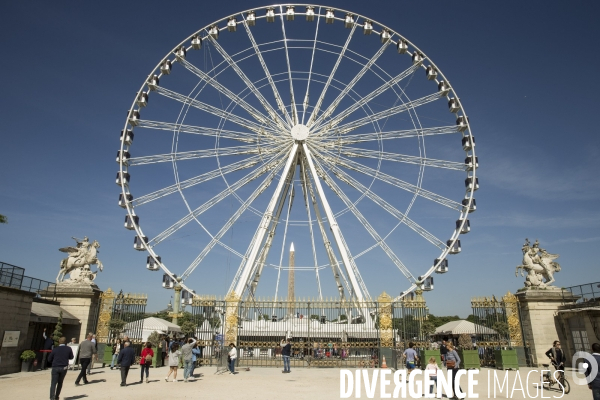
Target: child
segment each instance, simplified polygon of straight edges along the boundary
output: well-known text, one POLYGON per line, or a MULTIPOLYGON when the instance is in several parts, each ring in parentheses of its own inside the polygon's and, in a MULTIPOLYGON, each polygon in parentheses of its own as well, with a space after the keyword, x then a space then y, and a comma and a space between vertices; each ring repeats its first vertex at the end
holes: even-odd
POLYGON ((425 373, 429 375, 429 378, 432 382, 430 388, 430 394, 434 393, 433 392, 434 382, 437 390, 437 372, 439 369, 437 365, 436 358, 431 356, 425 369, 425 373))

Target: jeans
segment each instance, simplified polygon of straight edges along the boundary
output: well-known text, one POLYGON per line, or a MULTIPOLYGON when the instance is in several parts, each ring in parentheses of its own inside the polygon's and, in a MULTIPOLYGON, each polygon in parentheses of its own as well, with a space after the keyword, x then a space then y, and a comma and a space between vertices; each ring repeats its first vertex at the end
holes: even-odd
POLYGON ((118 358, 118 353, 112 355, 111 368, 113 368, 114 367, 116 362, 118 358))
POLYGON ((459 389, 460 389, 459 382, 455 382, 455 377, 459 370, 459 368, 452 368, 454 369, 449 369, 449 371, 452 371, 450 375, 451 375, 451 379, 452 391, 454 396, 457 396, 456 392, 458 388, 459 389))
POLYGON ((67 369, 64 367, 53 367, 51 373, 51 382, 50 395, 50 399, 54 399, 59 397, 62 387, 64 379, 67 373, 67 369))
POLYGON ((79 384, 82 379, 86 383, 88 382, 87 379, 86 373, 91 360, 91 358, 80 358, 80 363, 81 369, 75 383, 79 384))
POLYGON ((593 396, 593 400, 600 400, 600 388, 593 388, 592 391, 593 396))
POLYGON ((430 385, 430 392, 428 393, 432 394, 434 389, 434 382, 437 389, 437 376, 430 376, 429 378, 431 382, 430 385))
POLYGON ((121 372, 121 385, 126 385, 126 381, 130 366, 121 366, 120 370, 121 372))
POLYGON ((145 364, 140 364, 141 370, 141 374, 140 381, 143 381, 144 372, 145 370, 146 380, 148 380, 149 376, 149 370, 151 363, 146 362, 145 364))
POLYGON ((234 373, 235 371, 235 363, 236 359, 231 359, 229 363, 228 364, 229 369, 231 373, 234 373))
POLYGON ((184 367, 184 380, 186 380, 190 377, 193 367, 193 361, 191 360, 185 360, 183 361, 184 367))
POLYGON ((290 370, 290 356, 286 355, 281 356, 283 357, 284 371, 289 372, 290 370))
POLYGON ((191 368, 190 375, 191 376, 193 377, 195 368, 196 366, 196 360, 192 360, 192 364, 191 368))

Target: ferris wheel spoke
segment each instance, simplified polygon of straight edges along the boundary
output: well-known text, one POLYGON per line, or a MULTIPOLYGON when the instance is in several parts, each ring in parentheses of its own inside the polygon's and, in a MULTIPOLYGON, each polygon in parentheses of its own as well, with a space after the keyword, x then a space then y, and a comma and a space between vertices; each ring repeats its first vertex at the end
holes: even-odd
POLYGON ((303 154, 306 159, 306 164, 308 167, 326 215, 344 265, 348 277, 351 284, 350 298, 354 298, 360 302, 370 299, 370 296, 358 269, 351 255, 350 251, 328 202, 319 179, 311 154, 310 150, 304 142, 303 147, 303 154))
POLYGON ((258 100, 273 120, 283 128, 285 124, 281 118, 254 84, 247 76, 240 67, 215 39, 214 39, 209 35, 212 44, 219 53, 232 68, 258 100))
POLYGON ((361 97, 358 101, 354 102, 351 106, 340 112, 327 123, 327 129, 331 129, 335 127, 355 111, 361 108, 378 96, 401 81, 414 73, 422 65, 418 64, 414 64, 370 93, 365 96, 361 97))
POLYGON ((266 163, 245 176, 203 204, 159 234, 148 243, 152 246, 155 246, 166 239, 174 233, 202 214, 234 192, 276 167, 281 163, 280 157, 284 153, 282 152, 273 157, 266 163))
POLYGON ((248 286, 251 274, 256 268, 256 260, 265 235, 271 224, 275 208, 280 200, 281 196, 285 196, 284 186, 295 168, 295 162, 297 158, 298 144, 294 143, 286 158, 286 162, 279 181, 265 212, 262 217, 257 229, 236 274, 229 291, 234 290, 237 295, 242 296, 248 286))
POLYGON ((184 95, 159 86, 160 87, 156 87, 156 92, 163 96, 180 102, 184 104, 189 105, 200 110, 216 116, 232 122, 256 133, 260 133, 269 130, 269 129, 234 114, 230 111, 226 111, 200 101, 196 100, 184 95))
POLYGON ((315 135, 317 136, 324 135, 344 134, 367 124, 402 113, 437 100, 443 97, 440 93, 434 93, 412 101, 397 106, 391 107, 385 110, 367 116, 339 126, 333 131, 329 131, 330 127, 329 123, 324 127, 320 127, 321 131, 315 135))
POLYGON ((462 204, 449 199, 435 193, 431 192, 387 174, 343 157, 321 149, 319 154, 322 159, 339 166, 356 171, 409 192, 430 200, 447 207, 461 212, 463 208, 462 204))
POLYGON ((263 159, 263 155, 256 155, 243 160, 238 161, 220 168, 210 171, 189 179, 180 182, 136 198, 132 203, 134 207, 142 205, 177 192, 194 186, 224 175, 237 171, 250 168, 260 163, 263 159))
POLYGON ((467 167, 464 163, 460 163, 451 161, 443 160, 431 159, 423 157, 405 155, 401 154, 387 152, 358 148, 349 147, 338 150, 338 153, 349 157, 360 157, 378 159, 403 163, 414 164, 460 171, 466 171, 467 167))
POLYGON ((315 55, 320 22, 320 13, 318 13, 315 32, 315 36, 313 42, 313 47, 311 57, 311 61, 307 81, 307 86, 303 102, 303 106, 302 119, 301 123, 304 124, 305 117, 307 108, 309 104, 310 88, 312 77, 313 68, 315 55))
MULTIPOLYGON (((334 136, 320 137, 317 140, 319 146, 334 147, 362 142, 385 140, 426 136, 450 134, 459 133, 458 127, 454 124, 449 126, 427 128, 421 128, 406 130, 399 130, 357 134, 347 134, 342 138, 334 136)), ((309 143, 313 138, 309 137, 309 143)))
POLYGON ((338 95, 335 99, 320 116, 316 117, 312 125, 308 127, 317 129, 322 122, 333 113, 344 97, 346 97, 350 91, 352 91, 357 82, 366 74, 384 52, 392 41, 388 39, 375 54, 363 67, 338 95))
MULTIPOLYGON (((229 219, 218 232, 218 233, 213 236, 210 241, 186 270, 182 275, 182 279, 186 279, 200 264, 213 248, 217 244, 221 244, 220 240, 225 234, 248 208, 257 197, 269 187, 278 169, 276 166, 263 181, 229 219)), ((240 257, 244 257, 242 254, 238 253, 240 257)))
POLYGON ((299 123, 298 118, 295 97, 291 69, 287 39, 286 34, 282 6, 280 6, 280 16, 282 27, 282 32, 286 58, 288 73, 288 77, 291 103, 290 106, 292 114, 292 121, 294 126, 299 123))
POLYGON ((272 90, 278 107, 282 115, 284 115, 289 125, 292 125, 292 121, 281 97, 266 63, 255 39, 247 23, 243 23, 244 27, 251 42, 254 50, 267 78, 267 79, 272 90))
MULTIPOLYGON (((215 78, 210 76, 189 62, 184 58, 178 57, 178 62, 182 64, 185 68, 206 82, 239 106, 245 110, 256 120, 262 124, 269 125, 275 130, 284 128, 284 125, 272 125, 273 120, 263 114, 243 99, 221 84, 217 82, 215 78)), ((281 122, 276 120, 273 122, 281 122)))
POLYGON ((371 236, 392 261, 405 277, 409 280, 414 281, 415 279, 403 263, 363 215, 354 204, 328 174, 317 159, 315 164, 323 180, 330 188, 344 203, 364 227, 371 236))
MULTIPOLYGON (((219 138, 231 139, 248 143, 254 143, 258 142, 261 134, 257 135, 256 133, 244 132, 227 130, 216 128, 195 126, 147 120, 139 120, 138 124, 135 128, 144 128, 169 131, 174 132, 194 134, 219 138)), ((264 132, 261 136, 267 136, 264 132)))
POLYGON ((254 145, 245 145, 241 146, 216 148, 183 152, 168 153, 164 154, 137 157, 133 157, 128 160, 129 166, 134 166, 148 164, 153 164, 165 162, 179 161, 220 156, 232 156, 252 154, 270 154, 274 152, 276 148, 261 148, 254 145))
MULTIPOLYGON (((341 181, 346 183, 354 188, 366 197, 367 197, 401 222, 417 233, 425 239, 437 247, 443 250, 447 248, 446 244, 428 231, 412 220, 406 215, 398 210, 393 206, 358 181, 335 165, 323 160, 323 164, 329 167, 331 172, 341 181)), ((357 258, 362 254, 354 256, 357 258)))
POLYGON ((355 31, 357 24, 353 24, 349 34, 344 45, 341 49, 335 64, 324 86, 318 99, 307 123, 307 126, 312 126, 321 108, 327 91, 330 86, 333 79, 336 73, 343 58, 355 31))

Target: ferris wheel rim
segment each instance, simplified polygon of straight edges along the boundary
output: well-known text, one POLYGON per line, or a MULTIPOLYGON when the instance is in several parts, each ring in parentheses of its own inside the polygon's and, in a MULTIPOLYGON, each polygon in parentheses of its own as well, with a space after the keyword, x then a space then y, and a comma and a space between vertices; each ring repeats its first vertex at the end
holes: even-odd
MULTIPOLYGON (((440 76, 449 86, 449 93, 453 94, 460 108, 460 114, 466 118, 466 112, 458 96, 441 70, 436 66, 432 60, 413 43, 395 31, 384 25, 376 22, 380 26, 406 42, 424 57, 437 71, 440 76)), ((182 46, 194 36, 194 34, 198 34, 226 20, 231 17, 242 15, 250 11, 257 10, 260 8, 254 8, 235 13, 214 22, 197 31, 191 35, 174 48, 174 50, 182 46)), ((374 20, 358 14, 343 9, 311 4, 294 4, 297 6, 312 6, 319 9, 318 14, 320 18, 322 8, 330 8, 343 13, 350 13, 356 17, 375 22, 374 20)), ((139 90, 138 95, 142 93, 147 84, 148 80, 153 76, 155 71, 160 71, 160 66, 174 53, 171 51, 162 59, 152 71, 139 90)), ((461 212, 459 217, 463 224, 454 231, 451 237, 452 245, 458 238, 461 230, 464 225, 468 215, 467 211, 461 212)), ((136 95, 124 126, 124 133, 129 127, 129 118, 131 114, 136 108, 136 95)), ((468 199, 468 203, 467 208, 470 207, 474 197, 474 189, 466 192, 465 199, 468 199)), ((176 276, 161 262, 157 262, 161 269, 172 278, 176 276)), ((132 217, 136 215, 131 204, 127 202, 126 210, 128 215, 132 217)), ((441 261, 448 256, 451 247, 447 247, 439 257, 441 261)), ((128 171, 122 160, 119 163, 119 172, 122 174, 128 171)), ((470 124, 467 120, 466 134, 463 136, 473 137, 470 124)), ((152 247, 147 246, 146 251, 156 260, 157 256, 152 247)), ((121 187, 121 193, 125 196, 130 194, 123 181, 121 187)), ((423 276, 428 277, 433 273, 438 265, 433 265, 423 276)), ((135 229, 137 236, 143 237, 143 232, 140 226, 136 224, 135 229)), ((281 15, 284 13, 282 7, 287 6, 287 3, 270 7, 279 7, 281 15)), ((477 167, 472 170, 472 175, 466 174, 475 180, 477 167)), ((124 151, 125 144, 124 137, 121 141, 121 152, 124 151)), ((471 156, 476 159, 475 147, 471 151, 471 156)), ((413 284, 409 290, 404 292, 407 293, 419 285, 413 284)), ((182 281, 182 287, 191 292, 191 291, 182 281)), ((255 15, 257 19, 262 19, 267 17, 255 15)), ((336 15, 335 20, 342 21, 344 20, 336 15)), ((226 29, 226 27, 221 27, 220 31, 226 29)), ((298 11, 297 15, 304 15, 298 11)), ((424 169, 423 164, 420 169, 424 169)), ((296 107, 297 103, 292 106, 296 107)), ((158 76, 162 76, 162 72, 158 76)))

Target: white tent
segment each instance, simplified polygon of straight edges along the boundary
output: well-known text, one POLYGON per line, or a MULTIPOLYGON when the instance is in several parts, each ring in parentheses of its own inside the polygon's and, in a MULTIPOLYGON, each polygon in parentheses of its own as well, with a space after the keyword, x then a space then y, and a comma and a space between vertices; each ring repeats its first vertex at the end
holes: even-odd
MULTIPOLYGON (((151 334, 155 331, 161 334, 181 333, 181 328, 177 325, 163 319, 154 317, 150 317, 142 320, 143 324, 142 341, 146 341, 151 334)), ((130 336, 129 332, 135 331, 137 327, 140 323, 140 321, 135 321, 129 323, 125 325, 124 329, 124 333, 130 336)))
POLYGON ((452 321, 440 326, 435 330, 434 335, 450 334, 453 335, 468 334, 472 335, 479 334, 494 334, 498 333, 495 330, 479 325, 473 323, 465 320, 459 320, 455 321, 452 321))

